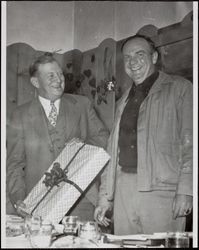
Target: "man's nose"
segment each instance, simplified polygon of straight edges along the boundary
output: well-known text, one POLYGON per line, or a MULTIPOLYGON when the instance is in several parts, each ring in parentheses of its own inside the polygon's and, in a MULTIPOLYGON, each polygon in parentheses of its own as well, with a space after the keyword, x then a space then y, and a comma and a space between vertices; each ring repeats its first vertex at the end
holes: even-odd
POLYGON ((62 81, 62 79, 60 75, 58 74, 56 74, 55 77, 55 79, 57 83, 61 83, 62 81))
POLYGON ((137 56, 133 56, 133 58, 132 56, 129 62, 131 66, 132 66, 138 63, 138 57, 137 56))

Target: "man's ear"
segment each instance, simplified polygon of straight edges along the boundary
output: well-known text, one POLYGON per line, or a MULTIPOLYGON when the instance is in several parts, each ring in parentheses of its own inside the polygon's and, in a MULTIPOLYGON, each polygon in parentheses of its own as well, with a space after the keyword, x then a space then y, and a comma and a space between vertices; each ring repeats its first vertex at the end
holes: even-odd
POLYGON ((37 77, 31 77, 30 80, 32 84, 35 88, 39 88, 39 83, 37 77))
POLYGON ((152 61, 154 65, 157 63, 158 57, 158 52, 156 51, 154 51, 152 55, 152 61))

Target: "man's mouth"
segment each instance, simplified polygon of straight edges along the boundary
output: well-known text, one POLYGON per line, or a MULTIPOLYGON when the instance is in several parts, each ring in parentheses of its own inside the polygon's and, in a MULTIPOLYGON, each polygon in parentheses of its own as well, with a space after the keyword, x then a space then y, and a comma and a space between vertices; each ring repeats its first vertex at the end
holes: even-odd
POLYGON ((141 74, 141 66, 140 68, 132 69, 131 70, 133 74, 137 75, 141 74))
POLYGON ((140 66, 136 66, 130 67, 132 66, 129 67, 132 72, 140 72, 142 68, 142 66, 138 65, 140 66))
POLYGON ((52 86, 52 88, 57 89, 62 89, 61 85, 59 86, 52 86))

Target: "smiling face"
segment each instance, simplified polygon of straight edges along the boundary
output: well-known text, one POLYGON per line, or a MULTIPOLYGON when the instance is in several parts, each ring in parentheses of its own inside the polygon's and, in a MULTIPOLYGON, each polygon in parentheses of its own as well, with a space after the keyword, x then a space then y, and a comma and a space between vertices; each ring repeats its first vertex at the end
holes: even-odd
POLYGON ((158 55, 157 51, 152 51, 152 49, 146 40, 142 38, 134 38, 134 39, 127 41, 123 48, 124 65, 125 71, 128 75, 135 83, 136 85, 140 84, 149 76, 155 71, 155 65, 157 61, 158 55))
POLYGON ((31 77, 31 81, 33 85, 37 88, 38 92, 39 95, 47 99, 54 101, 60 98, 62 95, 64 91, 65 85, 65 81, 63 73, 61 68, 57 62, 56 61, 52 61, 44 64, 39 64, 37 72, 35 76, 31 77))

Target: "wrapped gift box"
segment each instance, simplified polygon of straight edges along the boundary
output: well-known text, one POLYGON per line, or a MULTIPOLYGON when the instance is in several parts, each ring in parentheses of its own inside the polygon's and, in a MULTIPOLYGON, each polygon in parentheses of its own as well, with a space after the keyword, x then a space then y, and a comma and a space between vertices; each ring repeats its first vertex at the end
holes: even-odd
MULTIPOLYGON (((68 179, 72 181, 77 185, 84 191, 106 164, 109 161, 110 157, 103 148, 98 147, 74 141, 67 144, 60 154, 55 160, 49 168, 47 172, 49 172, 53 168, 53 164, 56 162, 60 163, 60 167, 63 169, 69 164, 68 169, 67 175, 68 179), (69 163, 72 158, 74 158, 70 164, 69 163)), ((42 216, 43 219, 49 220, 55 223, 59 223, 61 220, 73 205, 82 194, 71 184, 65 182, 61 182, 58 186, 54 186, 50 192, 46 196, 32 214, 42 216)), ((43 182, 45 178, 44 175, 28 195, 24 201, 26 205, 26 212, 31 213, 33 209, 47 192, 49 189, 43 182)))

